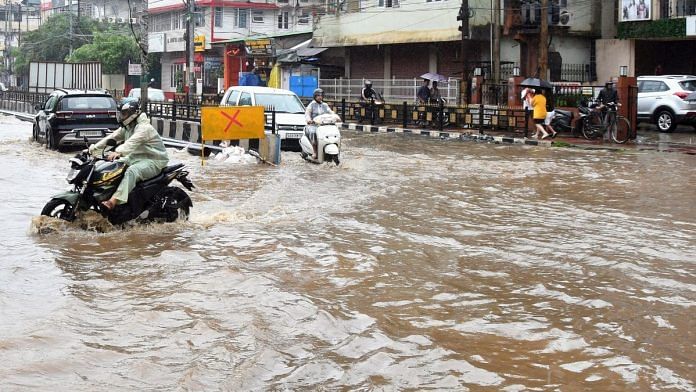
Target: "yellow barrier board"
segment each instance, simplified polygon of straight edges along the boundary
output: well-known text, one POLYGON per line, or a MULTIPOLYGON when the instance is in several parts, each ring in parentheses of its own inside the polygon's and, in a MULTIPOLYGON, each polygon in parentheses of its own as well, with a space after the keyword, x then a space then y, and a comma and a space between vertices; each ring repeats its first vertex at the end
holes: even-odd
POLYGON ((265 137, 264 129, 265 123, 264 107, 260 106, 236 106, 232 107, 201 107, 201 140, 227 140, 250 139, 261 139, 265 137))

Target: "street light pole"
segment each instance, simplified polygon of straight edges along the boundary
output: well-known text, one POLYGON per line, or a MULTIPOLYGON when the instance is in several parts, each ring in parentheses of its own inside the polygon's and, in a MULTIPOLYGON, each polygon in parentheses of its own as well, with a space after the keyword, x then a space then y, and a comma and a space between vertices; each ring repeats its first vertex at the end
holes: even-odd
POLYGON ((190 98, 193 94, 195 86, 194 59, 194 43, 193 45, 195 26, 194 15, 195 7, 195 0, 188 0, 188 11, 186 20, 187 22, 186 28, 188 37, 186 41, 188 77, 188 85, 189 87, 186 98, 189 105, 190 103, 190 98))

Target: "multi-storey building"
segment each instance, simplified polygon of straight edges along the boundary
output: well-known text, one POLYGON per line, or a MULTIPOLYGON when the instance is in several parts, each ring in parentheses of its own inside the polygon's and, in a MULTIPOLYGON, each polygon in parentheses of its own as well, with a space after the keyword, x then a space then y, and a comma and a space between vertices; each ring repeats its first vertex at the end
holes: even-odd
POLYGON ((597 55, 598 73, 600 80, 618 75, 621 66, 625 66, 629 76, 635 76, 661 74, 696 74, 696 0, 615 0, 603 2, 602 23, 602 39, 597 40, 597 55))
MULTIPOLYGON (((335 14, 320 17, 314 32, 313 45, 332 48, 324 56, 345 59, 345 78, 413 78, 425 72, 437 72, 445 76, 461 78, 465 69, 467 73, 480 66, 487 75, 490 67, 493 49, 493 28, 501 28, 500 55, 504 76, 512 71, 514 65, 519 65, 523 75, 534 75, 537 70, 537 56, 542 10, 539 0, 500 0, 500 21, 492 24, 495 4, 490 0, 469 0, 469 37, 464 47, 461 43, 460 23, 457 18, 461 4, 455 0, 375 0, 371 1, 347 0, 335 14)), ((549 22, 549 58, 553 60, 551 76, 555 80, 570 79, 592 79, 593 40, 600 36, 600 24, 595 22, 600 12, 600 0, 549 0, 550 5, 546 16, 549 22), (562 72, 566 70, 580 69, 580 72, 562 72)))
POLYGON ((17 78, 13 70, 13 60, 11 56, 12 48, 17 48, 21 43, 22 35, 29 31, 37 29, 41 22, 41 17, 38 2, 26 0, 24 1, 7 1, 0 6, 0 33, 2 36, 0 39, 0 53, 2 56, 3 62, 1 75, 2 81, 7 87, 19 85, 17 78))
MULTIPOLYGON (((277 50, 293 46, 312 37, 313 17, 319 8, 317 0, 234 1, 224 0, 201 0, 195 2, 195 13, 193 19, 195 23, 195 37, 194 72, 196 80, 200 82, 204 93, 216 93, 221 89, 238 83, 240 73, 252 71, 255 67, 260 72, 268 73, 277 50)), ((188 14, 185 4, 179 0, 150 0, 148 46, 151 53, 162 52, 162 88, 169 97, 186 85, 186 18, 188 14)))

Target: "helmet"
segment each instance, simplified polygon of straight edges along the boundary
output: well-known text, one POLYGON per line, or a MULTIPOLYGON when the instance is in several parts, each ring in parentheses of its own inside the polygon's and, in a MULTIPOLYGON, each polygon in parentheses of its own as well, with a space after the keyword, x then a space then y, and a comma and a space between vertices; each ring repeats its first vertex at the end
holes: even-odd
POLYGON ((140 112, 137 100, 129 99, 122 100, 120 105, 119 110, 121 117, 121 123, 126 126, 133 122, 138 116, 140 112))
POLYGON ((323 90, 320 88, 318 88, 314 90, 313 94, 313 98, 315 98, 315 100, 318 95, 323 96, 323 90))
POLYGON ((365 82, 365 86, 367 87, 371 87, 372 86, 372 82, 370 80, 366 80, 365 82))

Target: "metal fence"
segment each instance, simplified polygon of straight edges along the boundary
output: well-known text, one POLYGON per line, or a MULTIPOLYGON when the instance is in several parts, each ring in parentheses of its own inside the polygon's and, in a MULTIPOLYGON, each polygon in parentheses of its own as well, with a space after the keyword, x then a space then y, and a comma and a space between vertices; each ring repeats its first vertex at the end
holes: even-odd
POLYGON ((561 67, 560 81, 574 82, 578 82, 582 83, 586 82, 591 81, 591 72, 590 64, 562 64, 561 67))
MULTIPOLYGON (((386 102, 395 103, 399 103, 404 101, 411 102, 416 102, 416 98, 417 90, 422 86, 422 79, 414 78, 412 79, 370 79, 373 85, 373 89, 381 93, 386 102)), ((319 85, 324 91, 325 99, 336 100, 358 101, 366 79, 348 79, 341 78, 337 79, 319 79, 319 85)), ((446 81, 438 82, 438 88, 443 98, 452 103, 458 102, 460 80, 451 78, 446 81)))

